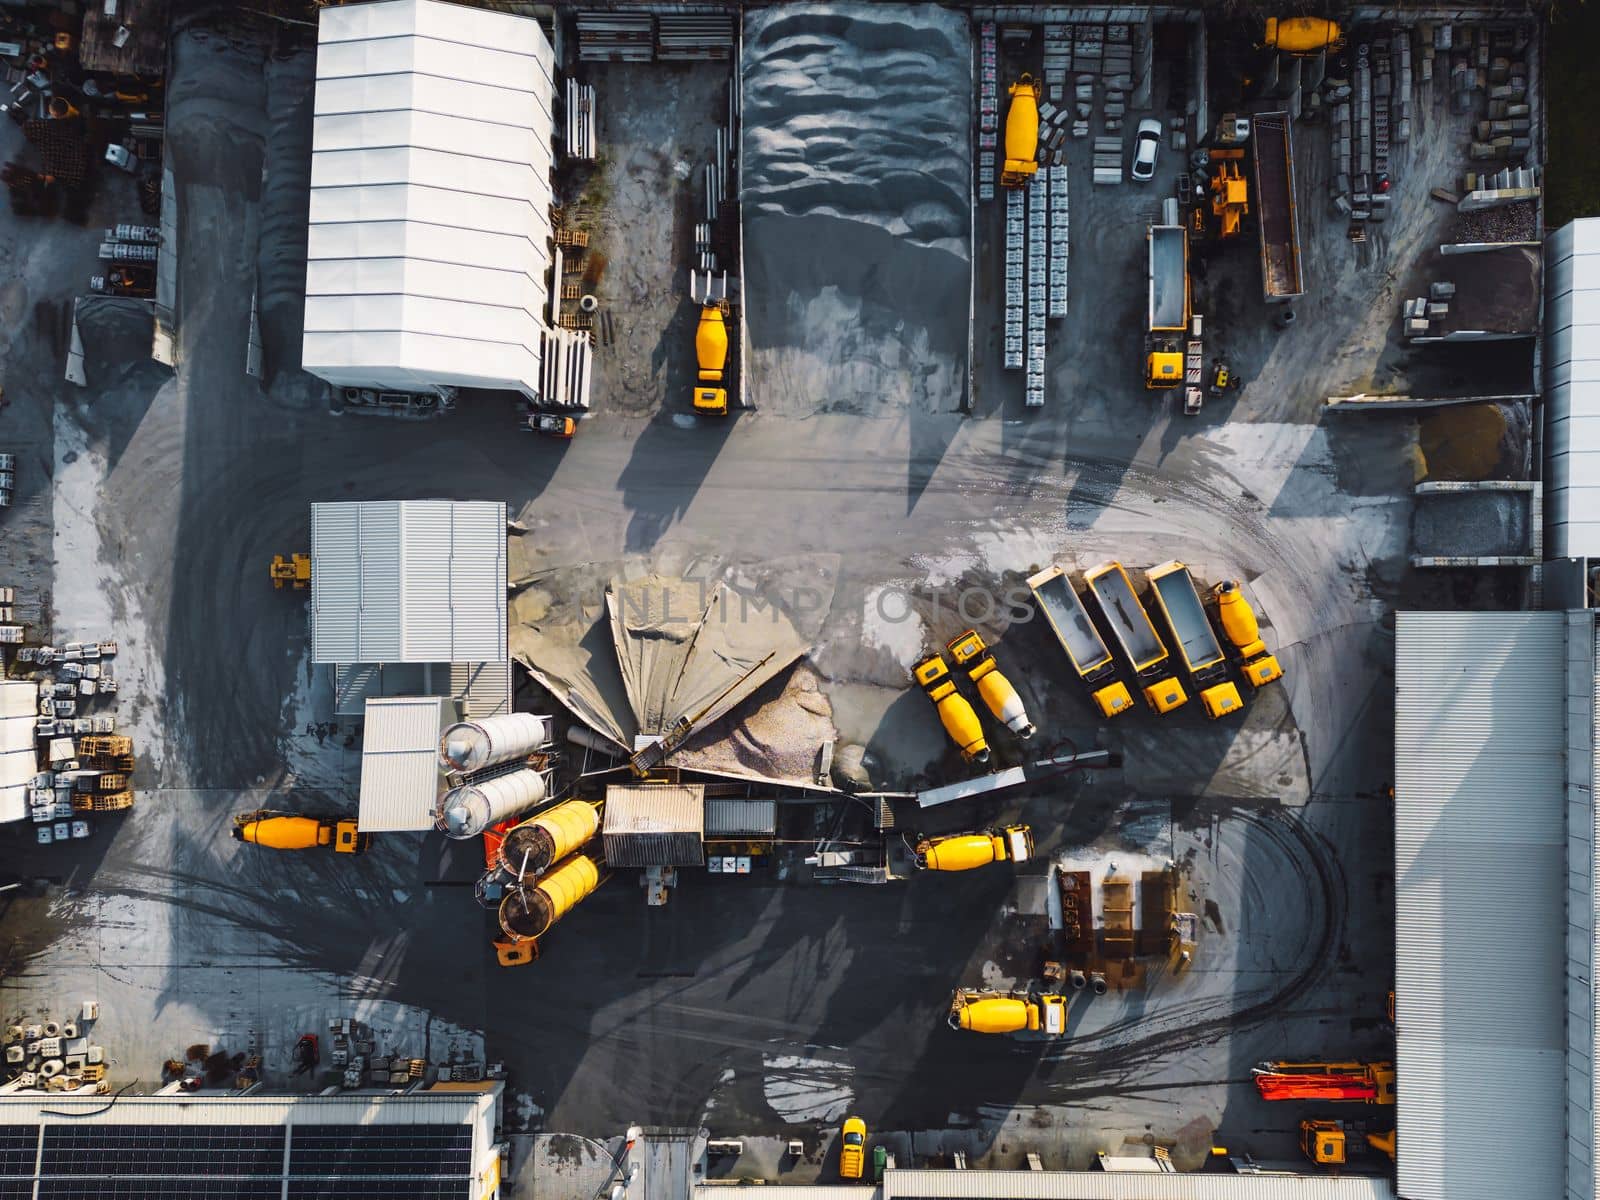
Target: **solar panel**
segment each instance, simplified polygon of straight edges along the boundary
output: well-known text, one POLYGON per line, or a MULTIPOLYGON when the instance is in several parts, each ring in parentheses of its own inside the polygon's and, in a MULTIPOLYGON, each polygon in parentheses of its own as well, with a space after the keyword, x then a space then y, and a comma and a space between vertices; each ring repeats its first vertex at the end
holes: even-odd
POLYGON ((285 1131, 281 1126, 120 1125, 102 1124, 50 1125, 45 1125, 41 1175, 86 1175, 281 1176, 285 1131))
POLYGON ((31 1176, 27 1179, 0 1179, 0 1200, 31 1200, 33 1193, 33 1185, 31 1176))
POLYGON ((57 1177, 41 1178, 39 1194, 40 1200, 277 1200, 281 1195, 281 1179, 164 1178, 102 1177, 57 1177))
POLYGON ((288 1192, 289 1200, 465 1200, 470 1194, 470 1175, 450 1179, 421 1179, 414 1177, 401 1180, 325 1179, 318 1180, 291 1179, 288 1192))
POLYGON ((31 1177, 35 1169, 39 1130, 37 1125, 27 1126, 0 1126, 0 1176, 27 1175, 31 1177))
POLYGON ((472 1130, 461 1126, 415 1125, 355 1126, 343 1125, 294 1125, 290 1146, 290 1175, 468 1175, 471 1171, 472 1130))

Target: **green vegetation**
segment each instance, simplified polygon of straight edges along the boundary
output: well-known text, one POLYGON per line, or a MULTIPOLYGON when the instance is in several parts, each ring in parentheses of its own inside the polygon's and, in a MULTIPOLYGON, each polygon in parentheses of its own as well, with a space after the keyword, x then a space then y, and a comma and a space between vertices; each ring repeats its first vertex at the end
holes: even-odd
POLYGON ((1545 176, 1547 229, 1555 230, 1577 217, 1600 216, 1600 72, 1596 66, 1600 43, 1600 0, 1556 0, 1546 41, 1545 91, 1547 108, 1548 164, 1545 176))

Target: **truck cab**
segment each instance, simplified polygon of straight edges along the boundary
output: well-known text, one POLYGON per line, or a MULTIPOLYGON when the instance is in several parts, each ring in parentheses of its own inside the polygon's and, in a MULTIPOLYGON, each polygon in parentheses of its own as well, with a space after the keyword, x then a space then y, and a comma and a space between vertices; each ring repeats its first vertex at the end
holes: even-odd
POLYGON ((844 1122, 841 1130, 840 1175, 843 1179, 861 1179, 864 1169, 867 1128, 863 1119, 857 1116, 850 1116, 844 1122))

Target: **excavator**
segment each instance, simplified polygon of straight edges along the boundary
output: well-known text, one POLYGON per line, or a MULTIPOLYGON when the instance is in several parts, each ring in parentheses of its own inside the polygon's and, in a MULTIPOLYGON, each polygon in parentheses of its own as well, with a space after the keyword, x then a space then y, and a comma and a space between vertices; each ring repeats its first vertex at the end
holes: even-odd
POLYGON ((1260 636, 1258 620, 1238 581, 1230 580, 1217 584, 1212 593, 1217 609, 1217 616, 1227 640, 1232 644, 1244 675, 1256 689, 1283 677, 1283 671, 1277 659, 1268 652, 1260 636))
POLYGON ((947 835, 919 840, 915 848, 916 861, 919 868, 935 871, 950 872, 966 871, 1002 861, 1021 862, 1031 857, 1034 845, 1030 826, 1014 825, 985 832, 947 835))
POLYGON ((268 810, 258 810, 236 816, 232 832, 234 840, 278 850, 296 851, 331 846, 336 854, 360 854, 370 847, 372 834, 358 833, 356 820, 321 818, 268 810))
POLYGON ((695 339, 698 368, 698 381, 693 392, 693 408, 698 413, 719 416, 728 415, 727 389, 719 385, 723 384, 728 352, 728 332, 721 303, 708 298, 701 308, 695 339))
POLYGON ((281 555, 275 555, 270 565, 270 574, 275 590, 281 590, 286 584, 297 590, 303 590, 309 587, 311 578, 311 557, 306 554, 294 553, 287 559, 281 555))
POLYGON ((926 692, 935 705, 946 733, 957 746, 966 762, 988 763, 990 751, 977 714, 970 702, 957 691, 955 682, 941 656, 936 652, 913 665, 912 673, 915 680, 926 692))

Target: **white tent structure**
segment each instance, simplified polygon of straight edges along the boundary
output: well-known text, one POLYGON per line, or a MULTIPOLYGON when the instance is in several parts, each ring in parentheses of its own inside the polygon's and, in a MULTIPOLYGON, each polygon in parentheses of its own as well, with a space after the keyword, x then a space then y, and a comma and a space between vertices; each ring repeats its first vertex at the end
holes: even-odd
POLYGON ((417 392, 457 386, 515 390, 534 400, 544 399, 543 347, 550 338, 551 188, 554 53, 534 20, 432 0, 383 0, 321 9, 319 24, 303 355, 304 368, 334 385, 417 392))

